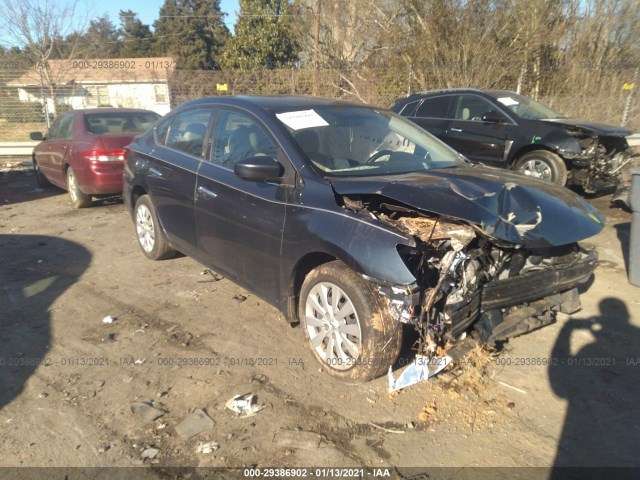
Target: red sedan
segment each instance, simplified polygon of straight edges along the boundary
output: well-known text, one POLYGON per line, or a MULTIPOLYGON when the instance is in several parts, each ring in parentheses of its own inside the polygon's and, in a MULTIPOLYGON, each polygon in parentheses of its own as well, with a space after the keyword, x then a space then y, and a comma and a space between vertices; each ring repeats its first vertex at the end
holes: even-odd
POLYGON ((50 183, 68 190, 74 208, 82 208, 90 205, 92 196, 120 194, 122 190, 122 177, 124 158, 124 147, 132 141, 133 137, 147 130, 160 116, 152 111, 136 109, 102 108, 98 109, 72 110, 57 117, 44 138, 41 132, 34 132, 29 136, 34 140, 43 140, 33 150, 33 167, 38 186, 44 186, 50 183))

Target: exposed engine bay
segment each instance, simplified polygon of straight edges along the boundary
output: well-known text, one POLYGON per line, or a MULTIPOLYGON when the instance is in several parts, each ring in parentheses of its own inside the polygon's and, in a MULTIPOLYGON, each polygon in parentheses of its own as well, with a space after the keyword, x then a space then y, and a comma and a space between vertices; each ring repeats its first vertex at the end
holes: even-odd
POLYGON ((586 193, 596 193, 604 188, 617 185, 623 168, 630 161, 631 157, 625 136, 608 136, 600 135, 582 128, 571 126, 565 126, 565 131, 576 139, 582 152, 578 154, 572 151, 564 150, 558 152, 568 161, 569 171, 568 185, 581 186, 586 193))
POLYGON ((480 228, 464 222, 425 213, 378 195, 359 196, 343 196, 344 207, 365 214, 414 238, 416 246, 398 245, 398 251, 404 262, 416 279, 415 284, 406 287, 378 284, 378 291, 386 300, 392 313, 400 322, 413 325, 421 335, 419 353, 433 355, 437 349, 451 345, 471 334, 480 342, 497 347, 506 340, 554 322, 557 312, 574 313, 580 308, 577 286, 589 279, 597 263, 597 253, 582 249, 577 243, 561 246, 533 249, 489 237, 480 228))

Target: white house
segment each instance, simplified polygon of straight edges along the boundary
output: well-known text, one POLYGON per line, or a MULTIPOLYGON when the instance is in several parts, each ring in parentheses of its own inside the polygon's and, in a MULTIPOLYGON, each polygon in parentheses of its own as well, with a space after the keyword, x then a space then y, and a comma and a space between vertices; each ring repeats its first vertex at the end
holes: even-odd
POLYGON ((17 87, 20 100, 24 102, 35 102, 42 103, 45 98, 48 112, 55 113, 56 105, 68 105, 75 109, 103 106, 149 109, 163 115, 170 111, 170 95, 168 82, 171 74, 175 67, 175 61, 170 57, 154 57, 150 58, 128 58, 93 60, 49 60, 44 67, 36 66, 17 79, 6 84, 10 87, 17 87))

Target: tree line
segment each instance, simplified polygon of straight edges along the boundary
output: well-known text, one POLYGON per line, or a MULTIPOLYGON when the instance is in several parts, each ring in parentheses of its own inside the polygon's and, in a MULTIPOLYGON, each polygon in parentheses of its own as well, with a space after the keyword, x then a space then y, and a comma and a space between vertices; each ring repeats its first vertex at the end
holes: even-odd
POLYGON ((171 56, 176 60, 178 69, 194 70, 306 68, 331 69, 341 72, 343 84, 353 92, 359 72, 373 70, 399 72, 380 79, 397 85, 406 82, 421 88, 465 86, 496 87, 508 84, 534 96, 566 87, 573 82, 600 86, 614 72, 633 70, 640 64, 640 2, 636 0, 348 0, 239 0, 240 9, 233 34, 225 25, 219 0, 165 0, 153 25, 145 25, 132 10, 121 10, 116 23, 105 14, 78 25, 82 13, 76 0, 43 3, 38 0, 0 0, 0 24, 4 33, 4 46, 0 50, 2 58, 27 57, 34 62, 57 58, 113 58, 171 56))

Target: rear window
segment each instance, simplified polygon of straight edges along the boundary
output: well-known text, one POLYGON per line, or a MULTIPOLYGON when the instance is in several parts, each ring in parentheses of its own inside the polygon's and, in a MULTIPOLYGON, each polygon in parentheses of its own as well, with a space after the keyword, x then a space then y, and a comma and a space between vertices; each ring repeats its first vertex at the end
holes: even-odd
POLYGON ((103 113, 89 114, 85 115, 86 130, 90 133, 97 134, 122 133, 145 132, 160 116, 153 112, 119 112, 117 113, 103 113))

